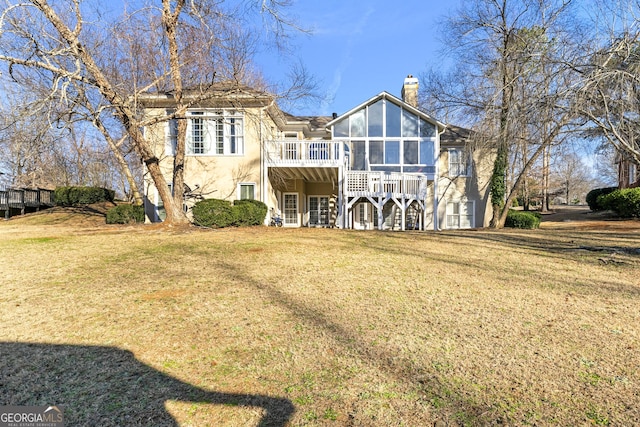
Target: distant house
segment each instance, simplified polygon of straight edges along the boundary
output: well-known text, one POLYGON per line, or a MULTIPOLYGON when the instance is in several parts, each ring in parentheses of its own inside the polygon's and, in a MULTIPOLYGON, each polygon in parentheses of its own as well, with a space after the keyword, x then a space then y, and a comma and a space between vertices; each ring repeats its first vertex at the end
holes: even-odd
MULTIPOLYGON (((261 200, 282 216, 285 227, 333 227, 368 230, 430 230, 483 227, 489 222, 488 185, 493 158, 486 153, 473 147, 469 130, 439 122, 417 108, 418 80, 410 76, 404 80, 401 99, 385 91, 357 105, 342 115, 299 117, 281 111, 270 94, 237 85, 219 86, 218 93, 187 111, 187 153, 184 175, 188 189, 203 196, 231 200, 248 198, 261 200)), ((153 141, 168 183, 171 181, 176 133, 176 120, 168 120, 149 127, 144 131, 153 141)), ((172 94, 153 94, 142 99, 147 116, 170 115, 174 106, 172 94)), ((164 219, 162 203, 152 182, 145 181, 145 209, 147 220, 153 223, 164 219)), ((185 209, 189 210, 195 200, 187 198, 185 209)))

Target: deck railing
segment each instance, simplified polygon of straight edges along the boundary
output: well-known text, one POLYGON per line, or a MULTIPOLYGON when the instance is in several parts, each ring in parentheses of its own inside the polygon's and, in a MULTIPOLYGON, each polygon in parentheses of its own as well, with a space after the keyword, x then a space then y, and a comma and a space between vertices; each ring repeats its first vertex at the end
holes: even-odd
POLYGON ((21 188, 23 189, 12 189, 0 190, 0 211, 4 211, 5 218, 9 218, 12 210, 20 210, 20 214, 24 214, 27 208, 38 210, 40 209, 54 206, 54 190, 21 188))
POLYGON ((341 141, 315 140, 280 140, 280 141, 267 141, 267 150, 269 162, 275 166, 338 166, 342 164, 343 154, 341 141))
POLYGON ((427 177, 423 175, 415 175, 398 173, 378 172, 347 171, 345 174, 345 181, 346 185, 345 192, 348 197, 377 197, 383 195, 387 195, 393 197, 408 197, 424 199, 426 197, 427 185, 427 177))

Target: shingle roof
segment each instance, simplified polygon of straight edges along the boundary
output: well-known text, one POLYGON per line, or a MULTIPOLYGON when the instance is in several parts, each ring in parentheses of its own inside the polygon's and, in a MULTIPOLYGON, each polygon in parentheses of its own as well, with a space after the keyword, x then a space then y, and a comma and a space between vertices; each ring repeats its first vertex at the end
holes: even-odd
MULTIPOLYGON (((196 99, 198 105, 207 106, 219 106, 216 104, 239 104, 242 106, 263 106, 271 104, 274 99, 273 95, 267 92, 244 85, 236 82, 228 81, 226 82, 216 82, 209 85, 202 85, 195 87, 188 87, 183 90, 183 94, 185 101, 196 99)), ((140 95, 139 99, 142 104, 149 107, 167 107, 175 104, 175 90, 150 93, 140 95)))
POLYGON ((468 142, 472 135, 473 131, 465 128, 453 125, 447 125, 445 130, 440 139, 441 144, 450 145, 462 145, 468 142))

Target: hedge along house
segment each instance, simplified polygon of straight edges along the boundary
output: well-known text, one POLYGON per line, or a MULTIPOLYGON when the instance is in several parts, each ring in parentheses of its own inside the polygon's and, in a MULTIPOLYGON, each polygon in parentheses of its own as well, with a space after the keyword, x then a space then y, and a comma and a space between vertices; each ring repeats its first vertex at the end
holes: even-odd
MULTIPOLYGON (((290 227, 330 227, 389 230, 465 228, 483 226, 488 222, 488 176, 485 170, 493 161, 470 146, 470 131, 438 122, 417 109, 418 80, 410 76, 403 82, 402 100, 384 91, 338 117, 296 117, 280 111, 271 95, 237 85, 221 86, 216 94, 188 109, 185 169, 185 184, 203 196, 230 200, 252 198, 260 200, 282 215, 284 225, 290 227)), ((168 183, 171 182, 176 123, 170 119, 145 129, 153 141, 168 183)), ((145 180, 145 210, 148 222, 163 220, 162 205, 152 182, 145 180)), ((171 94, 157 94, 142 99, 148 116, 172 114, 171 94)), ((185 208, 187 212, 195 200, 187 198, 185 208)))

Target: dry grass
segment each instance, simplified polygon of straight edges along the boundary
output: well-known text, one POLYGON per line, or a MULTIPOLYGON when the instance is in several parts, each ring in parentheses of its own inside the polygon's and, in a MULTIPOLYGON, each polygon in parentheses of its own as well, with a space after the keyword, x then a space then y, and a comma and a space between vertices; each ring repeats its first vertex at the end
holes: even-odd
POLYGON ((0 250, 3 266, 0 300, 0 405, 58 404, 64 407, 69 425, 155 425, 208 426, 282 425, 427 426, 440 419, 445 425, 640 425, 640 222, 611 222, 584 230, 575 221, 545 222, 538 231, 473 231, 430 233, 387 233, 313 229, 168 230, 150 226, 108 226, 78 211, 60 222, 58 211, 0 223, 0 250))

